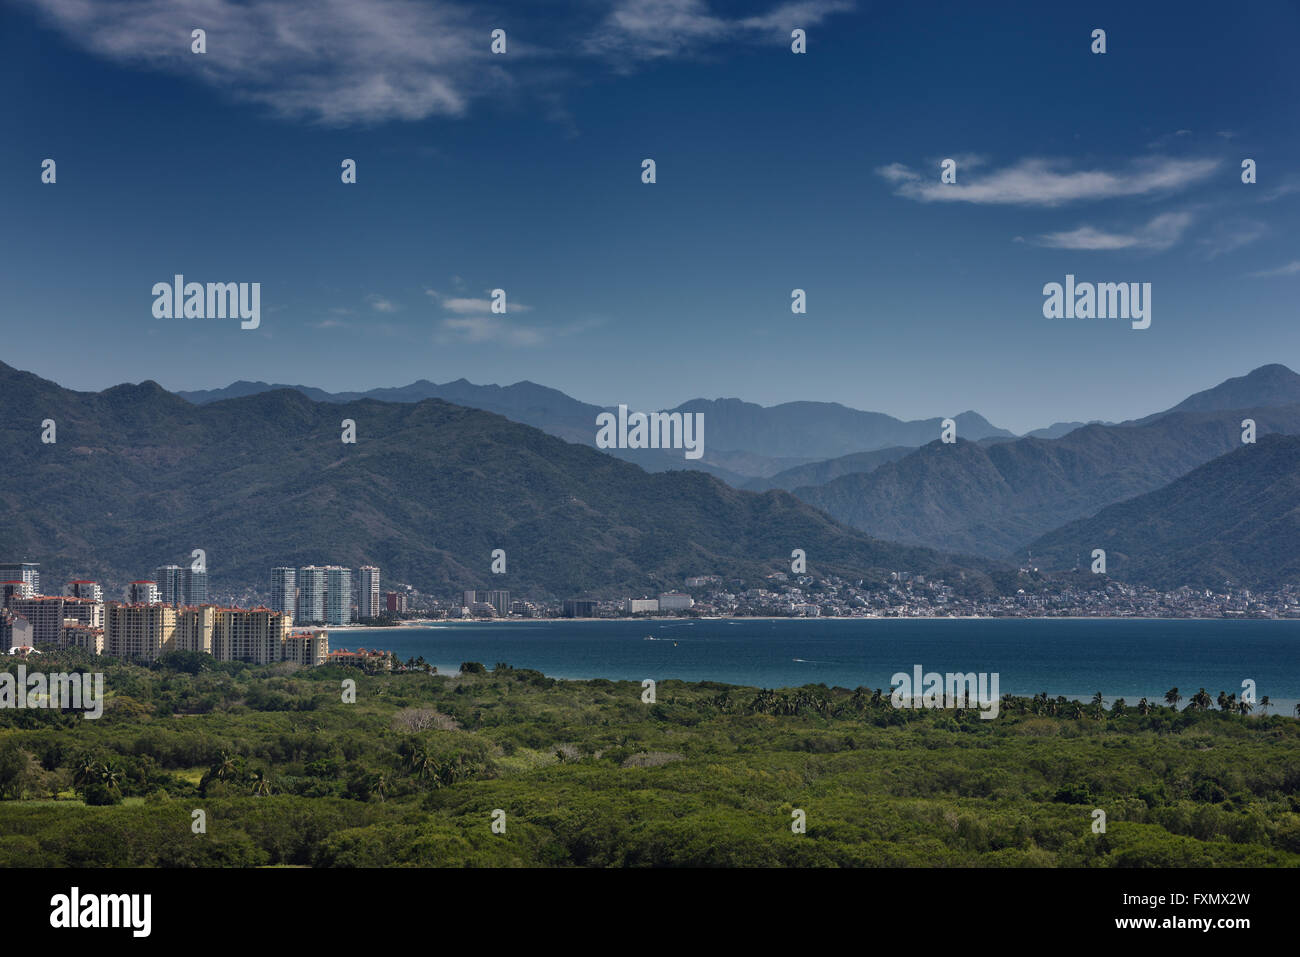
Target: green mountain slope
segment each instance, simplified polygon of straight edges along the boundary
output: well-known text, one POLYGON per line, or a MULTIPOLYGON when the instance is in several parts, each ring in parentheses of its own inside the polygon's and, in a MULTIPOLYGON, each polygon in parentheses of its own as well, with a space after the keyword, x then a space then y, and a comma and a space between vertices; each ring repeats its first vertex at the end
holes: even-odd
POLYGON ((695 470, 646 473, 638 467, 492 414, 431 399, 408 405, 376 402, 318 403, 287 389, 195 406, 149 382, 94 394, 75 392, 0 365, 1 556, 41 562, 47 591, 78 574, 118 584, 203 548, 215 586, 266 582, 274 564, 379 564, 385 579, 437 591, 496 586, 526 594, 563 596, 587 590, 605 594, 679 585, 687 574, 752 575, 789 568, 791 549, 805 548, 810 570, 870 578, 897 569, 938 575, 949 561, 928 550, 886 544, 844 527, 784 492, 743 493, 695 470), (489 574, 493 548, 506 548, 508 575, 489 574), (48 417, 57 421, 57 444, 40 443, 40 422, 48 417), (356 420, 357 445, 340 442, 342 419, 356 420))
POLYGON ((743 486, 749 490, 760 491, 776 488, 791 490, 805 486, 824 484, 844 475, 870 472, 882 465, 898 460, 912 453, 916 449, 906 446, 895 446, 887 448, 858 453, 806 464, 787 469, 767 478, 754 478, 743 486))
POLYGON ((1242 418, 1255 418, 1259 433, 1300 433, 1300 405, 1224 412, 1171 412, 1143 426, 1085 426, 1055 440, 1030 438, 990 444, 961 441, 950 445, 935 442, 869 473, 847 475, 820 486, 797 488, 794 495, 848 524, 882 538, 958 552, 1003 557, 1020 554, 1027 543, 1064 524, 1091 515, 1107 505, 1154 490, 1240 445, 1242 418))
POLYGON ((1072 568, 1078 554, 1086 564, 1094 547, 1106 550, 1107 574, 1119 579, 1168 589, 1186 585, 1221 588, 1225 581, 1261 588, 1300 581, 1300 436, 1264 435, 1255 444, 1242 446, 1205 464, 1161 489, 1105 508, 1093 517, 1067 524, 1032 543, 1035 558, 1043 569, 1072 568))

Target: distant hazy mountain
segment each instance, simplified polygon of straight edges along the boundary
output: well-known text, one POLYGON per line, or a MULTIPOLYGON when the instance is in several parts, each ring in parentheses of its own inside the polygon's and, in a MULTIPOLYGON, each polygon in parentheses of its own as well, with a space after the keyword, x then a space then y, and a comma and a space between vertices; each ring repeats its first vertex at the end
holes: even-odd
POLYGON ((1270 364, 1258 368, 1243 376, 1229 379, 1212 388, 1194 394, 1165 412, 1153 414, 1137 421, 1138 425, 1175 412, 1197 412, 1286 406, 1300 404, 1300 376, 1282 364, 1270 364))
MULTIPOLYGON (((705 414, 705 454, 702 460, 685 460, 680 453, 655 450, 607 450, 650 471, 690 468, 709 472, 739 487, 753 477, 764 477, 801 464, 889 446, 919 446, 939 436, 941 418, 904 421, 879 413, 857 411, 836 403, 796 402, 767 407, 734 399, 694 399, 668 411, 705 414)), ((327 393, 315 388, 240 381, 222 389, 175 393, 197 405, 282 388, 297 390, 315 401, 350 402, 366 398, 389 402, 418 402, 431 397, 499 414, 569 441, 594 446, 596 416, 606 408, 579 401, 559 391, 525 381, 508 386, 477 385, 463 379, 440 385, 423 379, 404 387, 354 392, 327 393)), ((960 435, 970 439, 1015 436, 994 426, 975 412, 954 416, 960 435)))
MULTIPOLYGON (((77 575, 118 582, 205 549, 214 586, 267 581, 274 564, 378 564, 386 582, 403 581, 444 593, 466 587, 502 587, 523 594, 638 591, 678 586, 687 574, 751 575, 788 568, 792 548, 805 549, 810 570, 873 578, 898 569, 939 575, 956 567, 934 551, 886 544, 838 524, 784 492, 742 493, 694 470, 650 474, 625 462, 490 413, 429 399, 416 403, 315 403, 296 390, 275 390, 196 406, 150 382, 81 394, 0 364, 0 455, 6 478, 0 485, 0 556, 39 562, 49 587, 77 575), (506 549, 508 575, 488 573, 493 548, 506 549), (39 423, 47 417, 57 422, 57 443, 41 444, 39 423), (342 445, 340 422, 347 417, 356 422, 357 444, 342 445)), ((978 583, 983 562, 960 565, 978 583)))
POLYGON ((763 491, 773 488, 792 490, 804 486, 824 484, 843 475, 869 472, 882 465, 902 458, 914 452, 916 448, 905 446, 896 446, 888 448, 858 453, 803 465, 780 472, 768 478, 757 478, 749 480, 743 487, 755 491, 763 491))
POLYGON ((1035 541, 1031 547, 1040 567, 1051 569, 1090 568, 1093 548, 1105 549, 1108 575, 1122 580, 1166 588, 1185 585, 1221 588, 1227 579, 1238 585, 1264 587, 1300 581, 1300 437, 1264 434, 1256 444, 1242 446, 1203 465, 1156 491, 1109 506, 1092 517, 1068 524, 1035 541))
POLYGON ((1030 438, 1044 438, 1049 439, 1058 438, 1086 425, 1096 424, 1105 425, 1114 424, 1098 420, 1094 420, 1090 422, 1058 422, 1046 427, 1027 432, 1023 437, 1030 438))
POLYGON ((793 494, 850 525, 886 539, 987 556, 1019 555, 1025 544, 1066 523, 1093 514, 1105 506, 1160 487, 1241 444, 1241 419, 1255 418, 1259 433, 1300 433, 1300 404, 1286 407, 1222 412, 1180 412, 1167 414, 1141 426, 1085 426, 1055 440, 1028 438, 992 444, 959 441, 951 446, 935 442, 866 474, 845 475, 821 486, 796 488, 793 494))
MULTIPOLYGON (((462 378, 442 385, 422 379, 403 387, 332 393, 301 385, 272 385, 262 382, 240 381, 222 389, 175 393, 194 403, 203 404, 280 389, 293 389, 318 402, 343 403, 369 399, 386 402, 411 403, 433 398, 502 415, 511 420, 538 428, 567 441, 595 447, 596 416, 606 409, 574 399, 560 391, 526 381, 507 386, 473 384, 462 378)), ((608 449, 609 454, 636 463, 649 472, 688 468, 708 472, 739 488, 751 475, 759 475, 789 467, 790 461, 713 451, 709 446, 712 436, 706 431, 705 458, 686 461, 680 451, 608 449), (731 467, 738 463, 746 470, 731 467)))
MULTIPOLYGON (((694 399, 679 406, 674 411, 704 412, 709 433, 719 448, 742 449, 774 457, 800 457, 808 459, 824 459, 894 446, 919 446, 940 436, 942 417, 905 421, 880 413, 859 411, 836 403, 816 402, 793 402, 766 407, 736 399, 694 399)), ((972 440, 992 436, 1014 437, 1013 433, 995 427, 977 413, 968 411, 952 417, 956 421, 958 434, 972 440)))

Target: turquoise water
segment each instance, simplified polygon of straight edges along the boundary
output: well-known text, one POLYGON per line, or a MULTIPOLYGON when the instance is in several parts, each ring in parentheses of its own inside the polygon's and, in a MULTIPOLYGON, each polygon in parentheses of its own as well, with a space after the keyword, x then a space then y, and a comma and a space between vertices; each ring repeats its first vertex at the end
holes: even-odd
POLYGON ((1243 679, 1255 680, 1257 696, 1269 695, 1275 712, 1290 711, 1300 696, 1300 620, 1268 621, 1091 619, 1079 620, 997 619, 779 620, 590 621, 537 621, 449 623, 427 627, 334 631, 330 647, 376 647, 396 652, 402 661, 420 654, 443 673, 454 673, 461 661, 479 661, 490 667, 499 661, 562 678, 709 680, 762 687, 786 687, 811 683, 888 689, 892 675, 921 665, 925 671, 999 673, 1001 694, 1031 695, 1041 692, 1086 700, 1099 690, 1105 698, 1158 699, 1173 685, 1187 698, 1203 685, 1214 697, 1221 690, 1241 696, 1243 679))

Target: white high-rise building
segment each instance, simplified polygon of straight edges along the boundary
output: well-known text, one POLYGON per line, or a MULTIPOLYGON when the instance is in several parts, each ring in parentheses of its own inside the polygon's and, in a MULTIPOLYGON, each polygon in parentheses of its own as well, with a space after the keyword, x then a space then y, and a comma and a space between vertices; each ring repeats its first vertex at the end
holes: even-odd
POLYGON ((271 601, 270 606, 272 610, 293 615, 296 611, 297 582, 296 569, 292 567, 277 567, 272 569, 271 590, 271 601))
POLYGON ((483 600, 494 607, 500 617, 507 617, 510 613, 511 609, 510 592, 507 590, 488 590, 483 600))
POLYGON ((36 593, 30 582, 16 580, 0 582, 0 593, 3 597, 3 606, 7 608, 14 599, 35 597, 36 593))
POLYGON ((379 568, 372 566, 361 566, 360 571, 358 598, 358 617, 365 618, 377 618, 381 611, 380 580, 379 568))
POLYGON ((691 608, 694 604, 693 598, 689 595, 681 593, 663 593, 658 596, 659 611, 666 611, 685 610, 691 608))
POLYGON ((103 601, 103 587, 97 582, 86 580, 76 580, 65 583, 64 595, 70 597, 88 598, 97 601, 103 601))
POLYGON ((208 603, 208 574, 206 570, 200 571, 188 567, 182 572, 181 589, 183 603, 187 605, 196 606, 208 603))
POLYGON ((184 596, 181 567, 177 565, 170 565, 158 566, 155 570, 155 580, 158 587, 158 601, 168 605, 184 604, 184 596))
POLYGON ((8 563, 0 563, 0 582, 9 582, 20 581, 30 585, 30 595, 41 595, 39 568, 39 563, 21 562, 10 562, 8 563))
POLYGON ((143 580, 130 583, 126 591, 127 602, 131 604, 155 604, 160 602, 159 589, 156 582, 143 580))
POLYGON ((298 568, 296 577, 298 591, 297 612, 293 617, 295 622, 303 623, 314 622, 323 622, 325 619, 326 567, 312 565, 298 568))
POLYGON ((326 570, 325 620, 327 624, 336 625, 348 624, 352 619, 351 611, 352 593, 352 569, 339 566, 328 566, 326 570))

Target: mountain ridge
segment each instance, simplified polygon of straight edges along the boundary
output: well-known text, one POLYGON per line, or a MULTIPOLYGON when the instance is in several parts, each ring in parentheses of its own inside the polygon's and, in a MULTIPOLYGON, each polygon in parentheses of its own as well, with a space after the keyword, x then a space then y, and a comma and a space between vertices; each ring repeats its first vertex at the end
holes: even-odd
POLYGON ((995 564, 882 542, 838 524, 782 490, 760 494, 736 490, 699 471, 652 472, 491 413, 432 399, 400 404, 364 399, 342 404, 315 402, 297 390, 275 390, 196 406, 150 383, 80 394, 2 365, 0 372, 0 453, 15 479, 0 486, 0 505, 10 520, 0 524, 0 555, 39 562, 51 583, 82 575, 115 583, 205 548, 214 582, 266 583, 274 564, 379 564, 386 578, 441 592, 473 587, 511 588, 517 594, 556 597, 674 589, 690 573, 752 578, 789 567, 791 549, 805 548, 810 570, 868 579, 898 570, 969 577, 974 588, 995 564), (507 549, 508 575, 490 574, 492 549, 507 549), (57 442, 41 443, 39 423, 46 417, 57 421, 57 442), (357 444, 340 442, 345 417, 356 421, 357 444))

